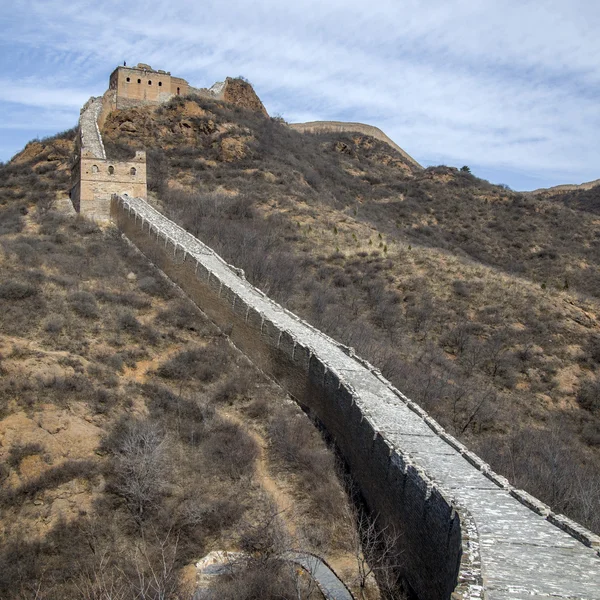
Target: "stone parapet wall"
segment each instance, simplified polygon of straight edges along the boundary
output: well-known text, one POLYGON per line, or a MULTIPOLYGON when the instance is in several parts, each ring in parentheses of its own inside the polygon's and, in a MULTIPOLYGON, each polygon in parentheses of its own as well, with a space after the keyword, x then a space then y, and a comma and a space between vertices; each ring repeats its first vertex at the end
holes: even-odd
POLYGON ((88 218, 107 223, 110 219, 110 200, 113 193, 124 194, 143 198, 147 197, 146 152, 137 150, 135 157, 128 161, 112 161, 107 158, 100 131, 99 123, 103 123, 110 111, 114 109, 116 101, 115 89, 109 89, 103 97, 91 98, 82 109, 79 124, 79 153, 71 171, 71 181, 70 198, 76 212, 84 214, 88 218))
POLYGON ((102 111, 103 102, 101 97, 92 97, 84 106, 81 112, 79 125, 80 139, 80 144, 82 155, 103 159, 106 159, 106 155, 98 125, 98 119, 102 111))
POLYGON ((413 167, 419 169, 423 168, 420 164, 390 138, 380 129, 373 126, 360 123, 329 121, 317 121, 313 122, 288 124, 289 127, 301 133, 323 133, 327 132, 340 133, 359 133, 370 136, 387 144, 401 154, 406 161, 413 167))
POLYGON ((157 212, 141 199, 112 197, 111 216, 123 233, 158 267, 180 286, 216 324, 226 330, 236 345, 294 396, 301 405, 322 423, 336 443, 371 510, 379 514, 382 524, 391 524, 401 532, 405 579, 421 600, 444 598, 487 598, 499 600, 542 597, 600 599, 600 577, 599 538, 560 515, 556 515, 536 499, 512 487, 381 376, 369 363, 355 356, 352 350, 331 339, 270 300, 245 280, 241 271, 229 266, 205 245, 157 212))

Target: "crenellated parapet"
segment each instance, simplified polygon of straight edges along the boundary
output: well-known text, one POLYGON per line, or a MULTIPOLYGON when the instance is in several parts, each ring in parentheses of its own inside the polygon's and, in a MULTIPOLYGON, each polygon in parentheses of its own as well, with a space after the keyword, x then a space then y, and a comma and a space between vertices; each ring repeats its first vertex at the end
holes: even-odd
POLYGON ((184 290, 213 321, 227 331, 233 342, 266 372, 279 382, 305 409, 322 423, 337 445, 370 509, 378 514, 382 524, 394 526, 401 534, 400 548, 404 561, 403 576, 421 600, 488 598, 492 600, 515 598, 552 598, 600 600, 600 538, 511 485, 386 380, 372 365, 356 356, 351 348, 341 345, 268 298, 244 279, 243 272, 227 264, 216 253, 140 199, 112 196, 111 215, 118 227, 150 260, 184 290))

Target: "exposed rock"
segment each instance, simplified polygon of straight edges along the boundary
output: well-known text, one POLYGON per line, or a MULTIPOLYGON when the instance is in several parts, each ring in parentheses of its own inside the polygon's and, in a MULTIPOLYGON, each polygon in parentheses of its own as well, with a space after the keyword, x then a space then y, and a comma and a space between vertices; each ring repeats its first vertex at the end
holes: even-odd
POLYGON ((245 154, 245 145, 243 140, 234 138, 225 138, 220 141, 219 155, 219 159, 224 162, 232 162, 244 158, 245 154))
POLYGON ((268 113, 250 83, 238 78, 237 79, 227 78, 222 93, 222 99, 226 102, 233 104, 242 108, 261 113, 268 118, 268 113))
POLYGON ((123 131, 131 133, 133 133, 137 132, 137 128, 135 126, 132 122, 128 120, 120 124, 119 128, 123 131))

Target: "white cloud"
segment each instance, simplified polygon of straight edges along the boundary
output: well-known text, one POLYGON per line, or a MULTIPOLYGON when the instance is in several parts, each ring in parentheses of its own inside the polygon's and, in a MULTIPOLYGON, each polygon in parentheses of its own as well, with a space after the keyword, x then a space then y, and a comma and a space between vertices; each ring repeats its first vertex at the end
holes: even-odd
POLYGON ((554 173, 572 176, 572 180, 588 178, 598 166, 600 123, 596 100, 600 91, 600 37, 600 4, 587 0, 427 0, 380 0, 369 5, 357 0, 299 0, 293 4, 276 1, 208 0, 199 4, 178 0, 151 3, 133 0, 125 7, 116 0, 99 4, 85 0, 34 0, 16 2, 11 12, 2 17, 5 35, 0 60, 4 75, 0 100, 35 107, 77 108, 92 94, 101 93, 111 69, 123 60, 148 63, 185 77, 193 84, 205 86, 228 75, 245 75, 252 81, 268 109, 291 120, 339 119, 368 122, 380 127, 424 164, 435 160, 505 170, 505 182, 517 187, 523 172, 551 179, 554 173))

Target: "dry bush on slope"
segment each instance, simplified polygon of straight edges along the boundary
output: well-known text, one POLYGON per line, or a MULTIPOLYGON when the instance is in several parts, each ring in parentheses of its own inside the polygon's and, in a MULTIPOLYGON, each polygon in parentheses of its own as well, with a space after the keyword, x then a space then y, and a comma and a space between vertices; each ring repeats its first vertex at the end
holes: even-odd
MULTIPOLYGON (((193 193, 164 190, 161 197, 166 213, 246 272, 250 281, 339 340, 353 346, 454 432, 468 439, 487 436, 499 442, 487 446, 485 459, 504 469, 502 457, 491 452, 520 420, 550 429, 555 418, 563 420, 572 435, 565 438, 574 471, 598 460, 594 455, 595 424, 590 417, 577 412, 572 389, 560 385, 561 377, 577 362, 574 349, 588 325, 578 307, 594 311, 592 299, 586 307, 575 298, 574 310, 552 290, 557 286, 594 292, 594 278, 579 269, 580 260, 595 261, 591 223, 570 210, 530 200, 453 169, 439 167, 408 175, 388 160, 392 154, 376 143, 364 143, 359 136, 301 136, 258 118, 242 116, 239 126, 253 132, 245 157, 224 164, 207 150, 207 141, 217 134, 201 128, 180 147, 174 138, 161 160, 168 162, 170 176, 195 188, 193 193), (505 271, 522 273, 538 282, 538 288, 491 269, 469 265, 468 255, 505 271), (581 243, 573 245, 563 228, 576 219, 581 243), (411 240, 432 248, 410 247, 411 240), (191 162, 176 164, 179 157, 191 162)), ((216 125, 237 120, 237 115, 206 104, 216 125)), ((179 107, 167 108, 160 115, 163 125, 177 123, 179 107)), ((544 469, 530 466, 543 479, 544 469)), ((575 389, 582 375, 575 370, 575 389)), ((540 482, 536 489, 548 488, 540 482)))

